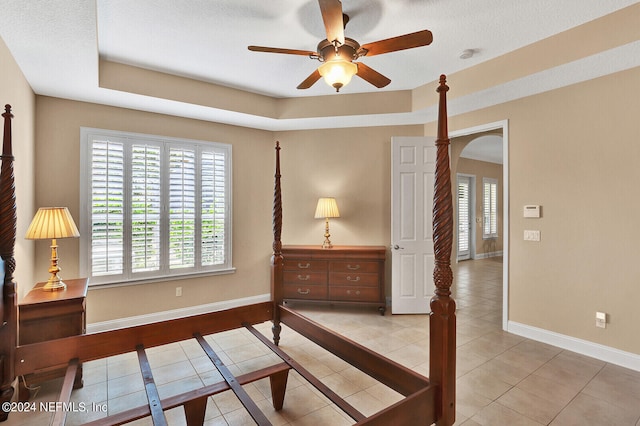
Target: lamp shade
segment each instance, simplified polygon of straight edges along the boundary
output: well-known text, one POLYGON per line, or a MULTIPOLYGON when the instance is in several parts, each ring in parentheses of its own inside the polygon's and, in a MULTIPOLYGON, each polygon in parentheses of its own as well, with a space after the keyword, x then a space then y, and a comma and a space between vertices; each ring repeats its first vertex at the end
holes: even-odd
POLYGON ((318 69, 318 71, 328 85, 334 87, 337 92, 341 88, 349 83, 358 70, 357 65, 354 63, 338 57, 337 58, 323 63, 318 69))
POLYGON ((46 207, 38 210, 31 223, 27 231, 25 238, 34 240, 41 239, 52 239, 78 237, 80 236, 79 232, 70 213, 66 207, 46 207))
POLYGON ((340 217, 338 207, 335 198, 331 197, 326 197, 322 198, 319 198, 316 209, 315 213, 314 218, 329 218, 340 217))

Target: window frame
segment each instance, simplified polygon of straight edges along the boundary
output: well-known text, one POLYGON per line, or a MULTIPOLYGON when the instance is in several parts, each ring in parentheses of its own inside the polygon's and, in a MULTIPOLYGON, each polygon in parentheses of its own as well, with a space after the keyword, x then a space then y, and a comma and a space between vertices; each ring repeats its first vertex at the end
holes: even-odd
POLYGON ((498 238, 499 233, 498 214, 499 184, 498 179, 483 177, 482 195, 483 205, 483 222, 482 231, 483 239, 494 239, 498 238), (492 195, 490 191, 489 199, 493 194, 493 198, 489 201, 490 206, 487 206, 486 187, 488 185, 495 185, 495 190, 492 195), (492 228, 493 219, 495 219, 495 229, 492 228), (489 232, 486 231, 487 223, 489 223, 489 232))
MULTIPOLYGON (((80 185, 80 274, 89 278, 89 284, 94 286, 107 285, 126 285, 171 280, 190 277, 233 273, 235 269, 232 262, 232 145, 223 143, 94 128, 80 127, 80 150, 81 160, 80 185), (108 140, 125 145, 124 161, 123 214, 123 228, 133 222, 132 205, 132 148, 135 144, 140 145, 159 146, 161 150, 160 217, 160 265, 157 271, 133 272, 132 261, 132 225, 124 230, 122 259, 123 273, 92 276, 92 208, 93 144, 94 140, 108 140), (224 216, 223 221, 224 225, 224 258, 222 264, 201 265, 202 256, 197 259, 193 267, 183 268, 170 268, 167 260, 169 256, 169 196, 170 192, 169 181, 169 150, 176 149, 194 150, 196 159, 195 177, 197 187, 202 187, 202 175, 201 162, 204 153, 211 152, 224 156, 224 216)), ((196 212, 195 234, 201 233, 202 229, 201 213, 202 207, 201 189, 198 189, 196 212)), ((194 253, 202 253, 196 245, 194 253)))

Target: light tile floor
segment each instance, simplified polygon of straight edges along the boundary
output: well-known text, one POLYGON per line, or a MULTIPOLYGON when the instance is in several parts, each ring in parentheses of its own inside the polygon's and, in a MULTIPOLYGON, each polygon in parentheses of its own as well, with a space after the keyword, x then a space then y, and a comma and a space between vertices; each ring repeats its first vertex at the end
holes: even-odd
MULTIPOLYGON (((640 373, 501 331, 502 293, 502 264, 500 258, 461 262, 454 266, 453 294, 457 303, 457 425, 593 425, 604 426, 619 425, 640 426, 640 373)), ((298 305, 297 309, 314 320, 424 375, 428 375, 428 317, 424 315, 379 315, 372 309, 317 307, 298 305)), ((110 414, 145 403, 146 399, 136 354, 130 353, 84 364, 84 387, 73 392, 72 401, 85 404, 87 413, 70 413, 67 424, 76 424, 102 416, 102 407, 110 414)), ((401 396, 285 327, 282 334, 281 347, 364 414, 371 414, 397 401, 401 396)), ((350 425, 353 421, 295 373, 290 373, 283 411, 275 412, 271 406, 269 385, 267 379, 245 386, 247 391, 275 425, 350 425)), ((221 377, 195 341, 193 340, 147 350, 161 398, 220 381, 221 377)), ((246 331, 236 330, 205 338, 235 375, 279 362, 278 358, 246 331)), ((244 425, 253 423, 232 393, 226 392, 208 399, 206 425, 244 425)), ((48 414, 39 410, 35 413, 12 413, 7 425, 40 425, 48 423, 48 414)), ((59 384, 54 381, 43 386, 36 395, 35 403, 54 401, 59 384)), ((166 412, 169 425, 185 425, 181 408, 166 412)), ((270 323, 256 327, 270 337, 270 323)), ((133 423, 139 425, 152 424, 147 418, 133 423)))

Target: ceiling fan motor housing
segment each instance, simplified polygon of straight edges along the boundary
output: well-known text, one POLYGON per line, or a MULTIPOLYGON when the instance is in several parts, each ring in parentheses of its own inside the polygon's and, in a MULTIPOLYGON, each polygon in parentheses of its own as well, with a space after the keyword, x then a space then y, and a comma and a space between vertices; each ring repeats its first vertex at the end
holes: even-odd
POLYGON ((360 48, 360 44, 356 41, 350 38, 345 37, 345 43, 337 47, 331 42, 326 39, 321 41, 318 45, 317 50, 320 61, 325 62, 339 58, 349 62, 351 62, 361 56, 359 53, 360 48))

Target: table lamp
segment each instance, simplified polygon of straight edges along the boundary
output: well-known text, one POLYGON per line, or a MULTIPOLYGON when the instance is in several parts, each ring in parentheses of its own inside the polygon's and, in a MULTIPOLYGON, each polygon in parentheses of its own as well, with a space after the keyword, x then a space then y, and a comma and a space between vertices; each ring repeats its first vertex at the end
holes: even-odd
POLYGON ((61 270, 58 266, 57 244, 56 239, 63 238, 79 237, 80 235, 71 215, 66 207, 46 207, 38 210, 31 223, 24 238, 33 240, 46 239, 51 239, 51 264, 49 269, 50 275, 47 283, 41 288, 46 291, 52 291, 63 290, 67 287, 57 274, 61 270))
POLYGON ((329 238, 330 237, 329 228, 329 218, 340 217, 338 207, 335 198, 329 197, 322 197, 324 198, 319 198, 316 209, 314 217, 315 219, 324 218, 325 220, 325 233, 324 235, 325 239, 321 248, 328 249, 333 247, 329 238))

